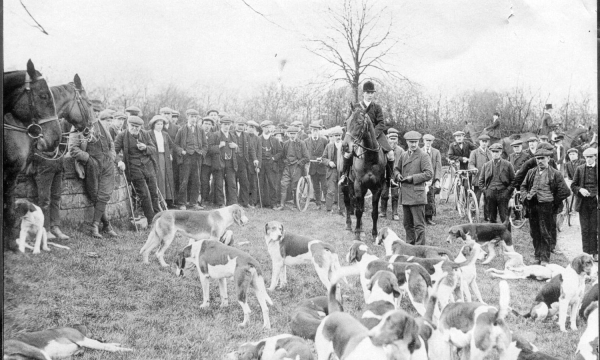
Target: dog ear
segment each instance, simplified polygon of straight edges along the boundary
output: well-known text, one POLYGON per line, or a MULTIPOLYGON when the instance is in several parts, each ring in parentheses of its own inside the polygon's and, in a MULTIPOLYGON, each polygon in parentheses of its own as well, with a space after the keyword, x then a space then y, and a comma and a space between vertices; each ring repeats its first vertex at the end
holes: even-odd
POLYGON ((581 274, 584 270, 584 255, 580 255, 572 260, 571 266, 575 271, 577 274, 581 274))
POLYGON ((261 359, 263 354, 264 348, 266 343, 265 341, 261 341, 256 345, 256 349, 257 359, 261 359))
POLYGON ((372 278, 368 280, 366 284, 366 288, 370 291, 372 290, 373 282, 373 278, 372 278))
POLYGON ((394 295, 394 297, 399 297, 402 293, 402 291, 398 285, 397 279, 396 281, 392 282, 392 288, 394 295))
POLYGON ((35 212, 36 210, 36 208, 34 204, 30 202, 27 203, 28 209, 28 211, 31 212, 35 212))
POLYGON ((409 350, 411 354, 416 350, 420 349, 422 345, 419 338, 419 329, 413 317, 407 315, 404 323, 404 327, 402 337, 406 342, 409 350))
POLYGON ((269 223, 266 223, 265 226, 265 234, 268 235, 268 231, 269 223))
POLYGON ((279 224, 281 225, 281 237, 282 241, 285 235, 284 225, 283 224, 279 224))

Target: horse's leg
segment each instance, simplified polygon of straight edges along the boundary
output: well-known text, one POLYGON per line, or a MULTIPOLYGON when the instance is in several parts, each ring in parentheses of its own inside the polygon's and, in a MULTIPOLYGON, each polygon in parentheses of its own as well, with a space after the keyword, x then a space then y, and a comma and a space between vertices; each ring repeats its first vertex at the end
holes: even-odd
POLYGON ((354 185, 355 199, 356 199, 355 204, 356 225, 355 232, 355 239, 361 241, 362 225, 362 217, 364 210, 364 197, 365 189, 363 189, 363 184, 356 181, 354 185))
MULTIPOLYGON (((379 188, 375 189, 375 190, 372 197, 372 219, 373 223, 372 232, 372 239, 374 242, 378 232, 377 226, 378 216, 378 206, 382 192, 382 190, 381 185, 379 188)), ((373 192, 374 188, 370 190, 373 192)))
POLYGON ((346 230, 351 231, 352 231, 352 224, 351 213, 352 213, 351 209, 353 209, 351 202, 352 202, 353 190, 353 184, 348 181, 344 186, 343 184, 342 190, 344 197, 344 202, 346 210, 346 230))

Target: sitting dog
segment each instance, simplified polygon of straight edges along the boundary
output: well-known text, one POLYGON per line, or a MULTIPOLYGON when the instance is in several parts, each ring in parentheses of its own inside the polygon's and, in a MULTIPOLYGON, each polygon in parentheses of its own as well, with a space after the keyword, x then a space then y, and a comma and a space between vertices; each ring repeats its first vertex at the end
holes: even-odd
POLYGON ((585 316, 588 320, 587 326, 579 341, 576 352, 576 360, 598 360, 599 329, 598 314, 598 301, 594 301, 586 310, 585 316))
POLYGON ((82 348, 87 348, 112 352, 123 352, 134 351, 131 349, 123 348, 117 343, 103 343, 86 336, 87 328, 82 325, 76 325, 72 327, 68 327, 51 329, 35 332, 21 334, 15 339, 8 340, 4 344, 3 355, 3 359, 7 360, 12 359, 31 359, 50 360, 54 358, 59 358, 68 357, 82 352, 82 348))
POLYGON ((491 262, 496 255, 495 247, 496 243, 501 242, 503 245, 505 251, 515 252, 512 240, 511 225, 508 216, 503 224, 492 223, 466 224, 452 226, 449 230, 449 235, 446 242, 450 243, 454 240, 460 238, 466 241, 466 234, 469 234, 472 238, 483 247, 488 244, 488 252, 489 254, 483 264, 487 264, 491 262))
POLYGON ((209 304, 209 278, 218 279, 221 299, 221 307, 228 306, 227 285, 227 277, 233 277, 238 301, 243 310, 245 320, 238 326, 243 327, 247 325, 251 311, 247 301, 247 293, 249 289, 253 290, 261 307, 264 323, 263 328, 270 328, 269 312, 267 304, 274 305, 266 290, 259 262, 242 250, 227 246, 217 241, 207 240, 200 240, 187 246, 179 253, 176 263, 176 275, 183 276, 183 271, 195 265, 198 271, 203 291, 203 302, 200 308, 207 308, 209 304))
POLYGON ((383 245, 386 251, 386 256, 390 256, 395 254, 402 255, 413 256, 423 258, 438 258, 444 256, 448 258, 451 256, 451 251, 440 247, 421 245, 411 245, 400 239, 395 232, 394 232, 388 227, 382 227, 379 231, 375 240, 376 245, 383 245))
POLYGON ((531 265, 527 266, 524 264, 522 255, 516 252, 506 251, 503 254, 509 258, 505 263, 505 267, 504 270, 500 270, 493 268, 486 269, 486 273, 493 277, 510 280, 528 279, 526 278, 535 279, 541 281, 549 281, 555 276, 564 272, 565 268, 557 264, 535 265, 531 265))
POLYGON ((295 265, 309 263, 313 264, 319 278, 325 287, 329 289, 331 273, 340 267, 338 255, 337 255, 333 246, 324 242, 299 235, 286 233, 282 224, 277 221, 271 221, 265 225, 265 240, 272 262, 272 278, 269 290, 274 291, 278 283, 282 287, 287 285, 286 267, 295 265))
POLYGON ((482 298, 481 293, 476 282, 477 271, 476 268, 476 261, 485 258, 485 253, 478 243, 473 242, 463 246, 460 251, 455 261, 463 264, 459 271, 461 298, 464 298, 468 302, 472 302, 472 296, 471 291, 473 292, 478 302, 485 304, 482 298))
POLYGON ((47 232, 44 226, 44 214, 40 207, 25 199, 19 199, 15 201, 15 215, 21 218, 20 232, 19 237, 16 241, 19 251, 24 253, 26 248, 33 250, 33 254, 40 254, 40 248, 46 251, 50 251, 48 244, 69 250, 71 249, 66 246, 57 244, 52 242, 48 242, 47 237, 47 232), (33 247, 27 244, 28 239, 36 239, 33 247))
MULTIPOLYGON (((562 274, 557 275, 544 285, 537 294, 529 313, 520 316, 531 319, 542 321, 549 315, 554 316, 558 311, 559 315, 558 323, 561 331, 566 332, 565 326, 567 314, 570 308, 571 324, 571 330, 577 330, 576 321, 578 311, 581 304, 585 289, 585 276, 590 274, 593 262, 592 256, 585 254, 574 257, 571 263, 562 274)), ((521 315, 517 312, 513 311, 514 314, 521 315)))
POLYGON ((264 360, 283 359, 306 360, 312 360, 314 359, 309 345, 300 337, 288 334, 279 335, 263 339, 257 342, 249 342, 240 345, 237 351, 227 354, 226 360, 264 360))
POLYGON ((504 359, 504 352, 508 350, 511 344, 511 334, 504 319, 508 311, 510 298, 508 284, 503 279, 500 283, 500 291, 499 308, 475 302, 453 303, 449 304, 443 309, 437 329, 439 342, 436 346, 430 346, 430 359, 450 359, 455 348, 462 351, 462 359, 481 360, 487 356, 495 349, 500 353, 500 359, 504 359))
POLYGON ((192 239, 199 240, 205 239, 218 240, 222 238, 228 227, 235 223, 243 226, 249 222, 242 207, 236 204, 222 208, 209 211, 169 210, 163 211, 156 214, 152 222, 152 228, 145 244, 140 251, 143 256, 143 262, 147 264, 149 261, 148 257, 153 248, 158 247, 156 255, 163 268, 168 266, 164 259, 164 254, 172 242, 177 232, 181 232, 184 235, 192 239))
POLYGON ((317 329, 321 322, 329 313, 328 306, 328 299, 326 295, 303 300, 292 312, 290 323, 290 327, 292 334, 307 339, 314 340, 317 329))

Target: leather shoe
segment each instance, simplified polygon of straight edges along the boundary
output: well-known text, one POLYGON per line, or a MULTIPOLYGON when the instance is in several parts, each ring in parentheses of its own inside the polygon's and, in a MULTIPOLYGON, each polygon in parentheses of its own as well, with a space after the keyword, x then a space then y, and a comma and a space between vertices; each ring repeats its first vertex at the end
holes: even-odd
POLYGON ((107 234, 110 237, 117 237, 118 235, 114 230, 110 224, 111 223, 105 223, 103 227, 102 232, 107 234))
POLYGON ((428 219, 426 222, 428 225, 432 225, 432 226, 437 224, 431 220, 428 219))
POLYGON ((99 232, 99 223, 97 222, 93 222, 90 227, 90 235, 95 238, 103 238, 103 237, 99 232))
POLYGON ((204 207, 199 205, 200 204, 197 204, 193 205, 192 209, 195 210, 204 210, 204 207))
POLYGON ((274 209, 272 210, 279 211, 280 211, 284 209, 284 205, 280 205, 272 208, 274 209))
POLYGON ((50 232, 51 233, 56 236, 59 240, 69 240, 70 237, 66 235, 63 233, 62 232, 58 226, 52 226, 50 232))

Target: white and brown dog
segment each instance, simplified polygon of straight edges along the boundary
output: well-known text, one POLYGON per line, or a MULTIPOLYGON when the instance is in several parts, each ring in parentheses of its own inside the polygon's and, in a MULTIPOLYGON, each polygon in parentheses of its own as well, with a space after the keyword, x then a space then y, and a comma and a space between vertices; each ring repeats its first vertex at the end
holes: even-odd
POLYGON ((516 252, 508 251, 504 251, 504 255, 509 258, 505 263, 504 270, 492 268, 487 269, 486 273, 493 277, 509 280, 515 280, 531 278, 541 281, 549 281, 555 276, 564 272, 565 268, 557 264, 535 265, 525 265, 523 261, 523 256, 516 252))
POLYGON ((267 338, 254 342, 248 342, 240 345, 237 350, 226 355, 226 360, 267 360, 282 359, 305 360, 314 360, 311 349, 307 342, 300 337, 288 334, 282 334, 267 338))
POLYGON ((506 359, 506 352, 512 343, 510 330, 504 320, 509 308, 510 297, 508 284, 504 280, 500 282, 500 291, 499 308, 475 302, 451 303, 443 309, 438 326, 437 333, 438 343, 434 346, 430 346, 430 359, 451 359, 456 348, 462 352, 462 359, 481 360, 488 356, 494 348, 500 353, 500 359, 506 359))
POLYGON ((145 244, 140 251, 143 256, 143 263, 149 263, 149 255, 153 248, 158 247, 156 255, 161 265, 167 268, 168 264, 164 261, 164 254, 172 242, 177 232, 190 238, 190 243, 194 240, 201 240, 205 239, 216 240, 221 240, 228 227, 234 224, 245 225, 249 221, 242 207, 237 204, 209 211, 169 210, 160 212, 154 217, 151 231, 145 244))
POLYGON ((307 339, 314 340, 317 329, 321 322, 329 313, 327 296, 319 296, 302 301, 292 312, 290 320, 290 327, 292 334, 307 339))
POLYGON ((24 253, 26 248, 33 250, 33 254, 39 254, 41 249, 45 251, 50 251, 48 244, 69 250, 70 248, 66 246, 57 244, 52 242, 48 242, 48 237, 46 229, 44 227, 44 214, 40 207, 25 199, 18 199, 15 203, 15 215, 21 218, 20 232, 19 237, 16 241, 19 251, 24 253), (35 239, 34 245, 33 247, 27 244, 27 240, 31 239, 35 239))
POLYGON ((272 305, 271 299, 266 291, 264 281, 258 261, 242 250, 225 245, 217 241, 207 240, 200 240, 187 246, 179 253, 176 263, 176 272, 177 276, 183 276, 183 271, 193 266, 197 268, 203 291, 203 302, 200 308, 208 308, 210 299, 209 294, 209 278, 218 279, 221 299, 221 307, 228 306, 227 283, 227 278, 233 277, 238 301, 243 310, 245 320, 238 326, 243 327, 247 325, 251 311, 247 301, 247 293, 249 289, 253 290, 261 307, 264 323, 263 327, 269 329, 270 327, 269 312, 267 304, 272 305))
POLYGON ((58 328, 35 332, 20 334, 17 338, 6 341, 3 346, 3 360, 31 359, 50 360, 57 358, 68 357, 80 353, 83 348, 87 348, 112 352, 122 352, 133 351, 132 349, 124 348, 117 343, 105 343, 86 337, 87 331, 86 327, 82 325, 77 325, 70 327, 58 328))
POLYGON ((463 298, 468 302, 472 302, 472 291, 476 298, 480 303, 485 304, 482 297, 476 281, 477 272, 476 265, 476 260, 481 260, 485 258, 485 253, 479 244, 473 241, 463 246, 454 262, 460 262, 464 264, 459 270, 461 298, 463 298))
POLYGON ((599 343, 598 301, 595 301, 586 309, 585 316, 588 320, 586 329, 582 335, 578 344, 576 354, 576 360, 597 360, 599 357, 598 349, 599 343))
POLYGON ((340 268, 339 258, 333 246, 322 241, 309 238, 305 236, 287 233, 284 229, 284 225, 277 221, 270 221, 265 226, 265 240, 272 263, 272 278, 269 290, 274 291, 278 283, 281 288, 287 286, 287 266, 311 263, 313 264, 319 278, 327 290, 329 288, 331 275, 335 271, 340 268))
POLYGON ((398 235, 388 227, 383 227, 378 232, 375 242, 376 245, 383 245, 386 252, 386 256, 396 255, 402 255, 413 256, 421 258, 438 258, 443 257, 450 258, 452 255, 451 251, 440 247, 423 245, 414 245, 408 244, 397 236, 398 235))

